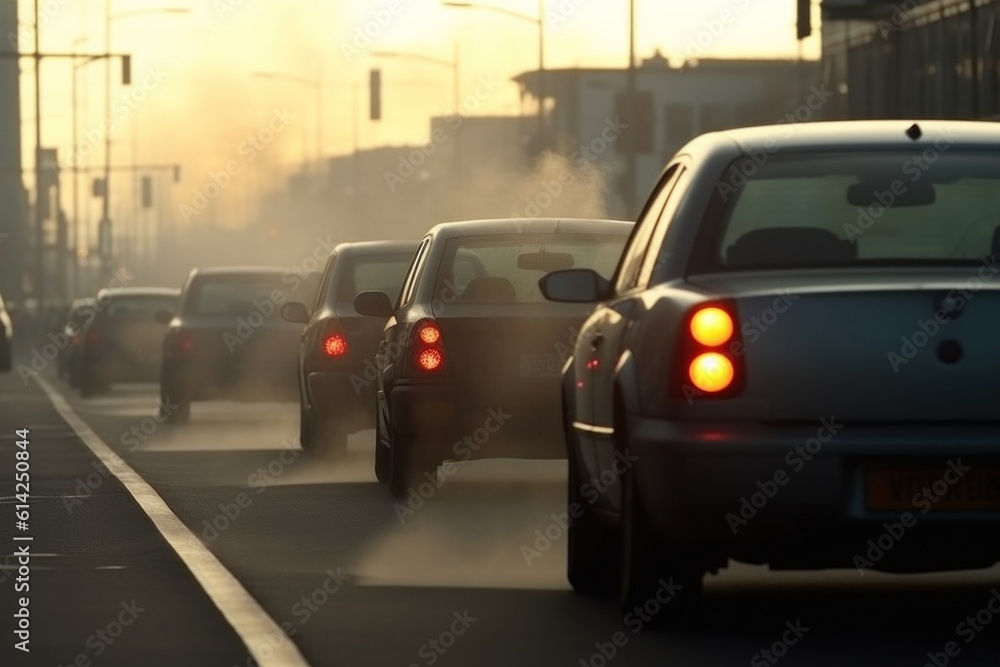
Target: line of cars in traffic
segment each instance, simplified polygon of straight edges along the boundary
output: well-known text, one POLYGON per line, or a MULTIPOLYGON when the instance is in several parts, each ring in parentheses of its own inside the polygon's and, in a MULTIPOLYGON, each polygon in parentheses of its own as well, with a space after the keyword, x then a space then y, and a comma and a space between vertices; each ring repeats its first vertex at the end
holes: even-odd
POLYGON ((866 543, 920 508, 921 529, 866 566, 887 571, 920 571, 991 566, 1000 558, 1000 419, 996 410, 997 332, 1000 328, 1000 220, 1000 129, 989 123, 879 121, 739 129, 699 136, 669 161, 636 223, 594 220, 492 220, 438 224, 418 243, 376 242, 338 245, 314 286, 289 296, 276 269, 193 271, 173 308, 155 315, 164 335, 160 379, 164 404, 181 405, 163 416, 178 423, 190 418, 190 402, 223 396, 255 399, 289 387, 300 396, 302 445, 310 451, 343 454, 348 434, 374 426, 375 475, 399 498, 449 460, 487 457, 568 458, 568 578, 576 591, 591 594, 616 592, 626 610, 669 594, 659 620, 684 619, 699 598, 703 576, 735 560, 783 569, 856 566, 866 543))

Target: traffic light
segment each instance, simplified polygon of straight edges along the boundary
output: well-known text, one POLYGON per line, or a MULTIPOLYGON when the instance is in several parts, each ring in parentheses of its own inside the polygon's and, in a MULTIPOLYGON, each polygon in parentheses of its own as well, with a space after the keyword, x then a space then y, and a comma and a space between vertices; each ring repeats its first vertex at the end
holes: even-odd
POLYGON ((797 0, 797 39, 802 40, 810 36, 812 31, 811 28, 811 0, 797 0))
POLYGON ((370 120, 381 120, 381 71, 373 68, 370 72, 370 120))
POLYGON ((92 182, 92 196, 96 198, 104 196, 105 190, 104 179, 99 178, 95 178, 92 182))
POLYGON ((122 85, 131 85, 131 55, 122 55, 122 85))
POLYGON ((142 208, 150 208, 153 204, 153 185, 151 177, 147 176, 143 176, 141 182, 142 208))

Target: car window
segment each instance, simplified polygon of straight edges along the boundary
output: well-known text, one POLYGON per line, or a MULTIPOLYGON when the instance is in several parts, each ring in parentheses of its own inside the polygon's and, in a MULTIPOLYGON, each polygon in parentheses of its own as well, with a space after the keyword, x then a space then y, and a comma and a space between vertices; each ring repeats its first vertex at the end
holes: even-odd
POLYGON ((307 303, 313 300, 319 285, 319 277, 316 273, 307 276, 295 292, 291 292, 279 274, 258 274, 252 275, 205 277, 193 283, 185 307, 185 314, 213 316, 231 315, 236 316, 243 316, 255 310, 272 317, 280 308, 271 309, 261 305, 267 301, 276 306, 279 299, 283 303, 287 300, 302 300, 307 303), (276 299, 276 293, 281 294, 276 299))
POLYGON ((649 243, 656 224, 676 181, 680 169, 679 165, 674 165, 669 168, 662 178, 658 189, 647 206, 633 230, 620 262, 615 280, 615 290, 620 293, 629 290, 636 286, 649 243))
POLYGON ((671 186, 670 195, 659 214, 651 237, 647 245, 647 251, 643 259, 641 269, 636 284, 640 289, 648 286, 654 273, 661 264, 669 258, 661 252, 666 233, 680 205, 688 180, 688 170, 682 166, 678 171, 676 178, 671 186))
POLYGON ((732 188, 716 195, 723 207, 710 254, 700 265, 703 270, 735 270, 825 266, 976 263, 996 251, 1000 230, 1000 159, 994 154, 951 152, 939 155, 931 170, 919 171, 913 153, 901 151, 895 153, 777 156, 762 166, 738 189, 732 188))
POLYGON ((548 272, 563 268, 590 268, 605 276, 609 276, 616 266, 626 239, 625 234, 559 232, 548 234, 511 234, 456 237, 448 240, 438 272, 436 293, 443 293, 446 288, 458 293, 458 303, 545 303, 538 284, 539 279, 548 272), (462 280, 471 274, 462 265, 474 261, 481 273, 463 284, 462 280))
POLYGON ((134 321, 143 320, 153 321, 154 315, 159 311, 166 310, 173 311, 177 306, 178 298, 167 296, 145 296, 123 297, 113 297, 108 309, 108 318, 115 320, 130 320, 134 321))
POLYGON ((396 309, 409 304, 413 298, 418 278, 432 240, 428 237, 423 240, 412 260, 408 270, 396 309))
POLYGON ((397 301, 412 256, 409 252, 381 255, 365 255, 354 257, 345 271, 341 273, 336 291, 336 300, 341 303, 352 304, 356 295, 361 292, 373 290, 385 292, 393 302, 397 301))

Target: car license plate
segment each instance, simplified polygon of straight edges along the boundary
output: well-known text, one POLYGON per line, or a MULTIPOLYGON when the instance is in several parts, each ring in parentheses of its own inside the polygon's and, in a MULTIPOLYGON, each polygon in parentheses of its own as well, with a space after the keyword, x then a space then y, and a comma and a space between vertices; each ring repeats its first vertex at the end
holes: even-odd
MULTIPOLYGON (((909 469, 887 468, 869 468, 866 475, 867 506, 869 511, 914 511, 926 507, 926 501, 920 499, 920 505, 914 503, 915 496, 924 497, 924 488, 930 501, 931 511, 967 511, 1000 509, 1000 468, 966 470, 956 484, 948 484, 945 478, 946 465, 939 468, 917 468, 909 469)), ((953 478, 955 473, 949 473, 948 478, 953 478)))
POLYGON ((526 378, 538 378, 559 377, 561 374, 561 361, 557 355, 526 355, 521 355, 520 365, 521 377, 526 378))

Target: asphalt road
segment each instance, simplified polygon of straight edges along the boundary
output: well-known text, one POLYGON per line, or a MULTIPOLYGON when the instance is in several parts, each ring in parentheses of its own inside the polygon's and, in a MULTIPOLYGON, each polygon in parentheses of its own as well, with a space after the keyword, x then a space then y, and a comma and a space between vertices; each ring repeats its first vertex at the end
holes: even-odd
POLYGON ((170 427, 156 422, 157 394, 154 385, 118 385, 110 396, 84 401, 51 376, 46 382, 100 439, 152 486, 174 514, 153 518, 108 469, 61 415, 38 382, 23 383, 16 373, 0 376, 0 552, 8 555, 0 575, 0 604, 4 626, 0 665, 169 665, 229 667, 257 664, 252 655, 283 665, 275 656, 289 647, 311 666, 508 665, 925 665, 935 653, 938 665, 1000 665, 999 615, 971 637, 955 627, 984 608, 1000 580, 1000 569, 927 576, 860 575, 855 571, 773 573, 758 567, 734 566, 707 580, 705 609, 692 627, 670 632, 626 624, 614 605, 573 595, 565 581, 565 533, 551 528, 552 514, 564 511, 565 465, 558 462, 490 461, 463 464, 424 504, 404 513, 372 474, 371 432, 352 437, 350 459, 337 465, 313 461, 295 446, 297 408, 286 404, 196 404, 190 426, 170 427), (158 527, 175 515, 216 557, 204 566, 225 568, 256 603, 206 587, 158 527), (30 654, 14 649, 17 564, 15 536, 31 535, 30 654), (31 490, 29 531, 17 531, 14 518, 15 430, 30 429, 31 490), (549 528, 552 545, 528 562, 521 550, 549 528), (264 615, 286 634, 247 634, 264 615), (957 656, 942 653, 954 641, 957 656))

